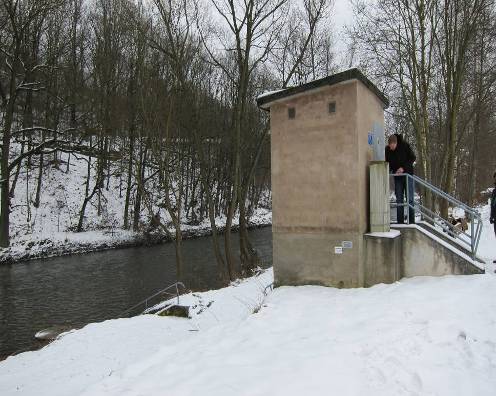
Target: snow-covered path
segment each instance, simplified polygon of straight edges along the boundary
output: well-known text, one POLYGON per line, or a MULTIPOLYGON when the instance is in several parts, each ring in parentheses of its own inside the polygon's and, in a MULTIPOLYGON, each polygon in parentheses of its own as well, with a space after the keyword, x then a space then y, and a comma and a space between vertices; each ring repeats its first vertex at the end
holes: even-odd
POLYGON ((260 310, 264 286, 271 282, 271 271, 228 288, 186 297, 196 306, 192 320, 146 316, 94 324, 65 336, 45 349, 10 358, 0 364, 0 394, 5 395, 247 395, 287 395, 316 394, 360 395, 493 395, 496 387, 496 276, 485 275, 406 279, 391 285, 380 285, 367 289, 341 290, 314 286, 278 288, 266 298, 260 310))
POLYGON ((480 209, 481 215, 483 222, 481 237, 478 252, 479 257, 486 261, 488 265, 488 269, 496 269, 496 266, 492 266, 492 261, 496 259, 496 237, 494 233, 494 225, 489 223, 490 213, 490 207, 489 203, 481 208, 480 209))

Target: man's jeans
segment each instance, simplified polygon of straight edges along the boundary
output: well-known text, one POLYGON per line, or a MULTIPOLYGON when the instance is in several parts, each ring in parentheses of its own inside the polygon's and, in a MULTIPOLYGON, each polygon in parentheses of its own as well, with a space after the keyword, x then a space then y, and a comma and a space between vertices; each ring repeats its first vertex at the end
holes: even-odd
MULTIPOLYGON (((396 201, 398 205, 403 204, 406 192, 406 183, 408 186, 408 200, 410 205, 409 210, 409 221, 411 224, 415 223, 415 212, 413 208, 414 204, 414 182, 412 178, 405 176, 395 176, 394 179, 395 185, 395 189, 396 201), (408 178, 408 184, 406 181, 408 178)), ((397 224, 404 224, 404 206, 397 206, 397 224)))

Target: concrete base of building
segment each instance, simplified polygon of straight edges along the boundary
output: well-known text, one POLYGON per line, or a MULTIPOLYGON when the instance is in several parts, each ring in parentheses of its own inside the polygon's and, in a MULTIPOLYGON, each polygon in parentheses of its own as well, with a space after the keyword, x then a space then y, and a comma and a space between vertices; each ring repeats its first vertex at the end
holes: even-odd
POLYGON ((285 232, 273 232, 273 254, 274 282, 276 286, 287 285, 306 285, 310 284, 346 288, 359 287, 363 285, 363 261, 361 261, 363 246, 363 235, 326 232, 293 233, 285 232))
POLYGON ((274 275, 275 286, 290 285, 305 285, 312 284, 343 288, 366 287, 381 283, 392 283, 404 277, 480 274, 484 272, 483 265, 464 253, 445 243, 418 226, 412 225, 385 233, 372 233, 363 235, 336 233, 283 233, 277 232, 273 233, 274 275))

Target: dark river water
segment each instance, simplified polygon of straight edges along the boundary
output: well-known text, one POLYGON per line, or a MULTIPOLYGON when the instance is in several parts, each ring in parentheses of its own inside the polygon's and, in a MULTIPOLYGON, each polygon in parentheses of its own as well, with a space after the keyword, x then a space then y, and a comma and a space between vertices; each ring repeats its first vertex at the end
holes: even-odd
MULTIPOLYGON (((175 251, 172 243, 153 246, 111 250, 100 252, 23 262, 7 266, 0 266, 0 357, 35 347, 37 343, 33 334, 42 329, 56 325, 81 326, 88 323, 117 317, 125 310, 176 281, 175 251)), ((215 258, 212 249, 211 236, 183 241, 184 267, 184 282, 187 288, 194 290, 200 290, 218 287, 215 258)), ((250 230, 250 239, 262 259, 264 267, 270 266, 272 258, 272 242, 271 227, 250 230)), ((237 244, 237 233, 233 238, 233 242, 237 244)))

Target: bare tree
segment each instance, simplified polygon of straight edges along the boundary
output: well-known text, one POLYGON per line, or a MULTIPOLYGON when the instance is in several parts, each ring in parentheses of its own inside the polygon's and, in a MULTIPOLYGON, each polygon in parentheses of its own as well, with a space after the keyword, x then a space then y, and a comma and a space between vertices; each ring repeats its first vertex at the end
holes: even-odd
POLYGON ((2 66, 2 71, 0 83, 1 107, 3 115, 2 132, 0 193, 1 197, 0 218, 0 246, 5 247, 9 245, 10 239, 10 179, 12 171, 23 159, 40 153, 47 147, 56 143, 56 138, 32 143, 34 145, 12 160, 8 157, 12 155, 11 144, 14 136, 38 135, 42 128, 22 128, 14 131, 16 106, 20 97, 24 93, 31 95, 36 92, 40 92, 43 88, 40 82, 33 79, 37 72, 48 65, 40 63, 26 63, 24 55, 30 52, 30 44, 34 34, 38 34, 34 26, 40 26, 46 18, 48 13, 60 6, 61 2, 54 0, 26 1, 2 0, 0 14, 3 27, 0 47, 2 66))
MULTIPOLYGON (((459 112, 463 95, 462 88, 467 75, 468 53, 475 37, 480 22, 491 2, 486 0, 444 0, 442 14, 442 27, 436 36, 437 47, 439 52, 440 66, 446 103, 446 144, 442 161, 443 168, 442 177, 442 186, 445 191, 453 192, 454 174, 456 159, 456 148, 458 140, 458 134, 459 112)), ((444 201, 441 210, 443 216, 447 218, 448 210, 448 203, 444 201)))

